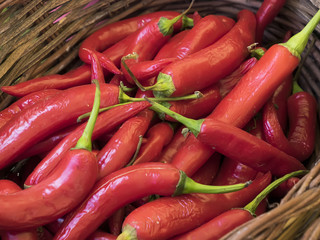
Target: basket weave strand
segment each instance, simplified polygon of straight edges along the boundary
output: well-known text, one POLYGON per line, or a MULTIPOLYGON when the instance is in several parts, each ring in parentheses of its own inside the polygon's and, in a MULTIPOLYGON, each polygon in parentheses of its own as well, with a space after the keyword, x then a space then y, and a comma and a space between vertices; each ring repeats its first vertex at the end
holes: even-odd
MULTIPOLYGON (((160 10, 176 10, 181 12, 188 7, 190 1, 182 0, 148 0, 144 1, 130 0, 122 0, 94 1, 92 5, 88 5, 92 0, 69 0, 55 1, 34 0, 14 1, 5 0, 0 2, 0 78, 1 86, 13 84, 49 74, 63 73, 82 64, 77 55, 80 43, 89 35, 100 27, 127 17, 160 10), (7 7, 6 11, 1 11, 7 7)), ((319 141, 317 141, 315 151, 307 166, 311 170, 282 200, 277 207, 245 224, 226 235, 223 239, 320 239, 320 166, 319 141)), ((295 33, 301 30, 320 7, 319 1, 313 0, 287 0, 286 4, 274 21, 266 30, 263 42, 267 45, 280 42, 288 29, 295 33)), ((307 47, 310 51, 307 57, 305 51, 301 57, 305 60, 299 76, 299 83, 303 89, 314 95, 320 107, 320 40, 320 26, 317 26, 307 47)), ((191 11, 198 11, 203 16, 209 14, 222 14, 234 18, 240 9, 249 9, 255 13, 263 1, 253 0, 222 0, 218 1, 196 0, 191 11)), ((14 100, 11 96, 1 93, 0 109, 4 108, 14 100)), ((319 131, 317 131, 317 139, 319 139, 319 131)))

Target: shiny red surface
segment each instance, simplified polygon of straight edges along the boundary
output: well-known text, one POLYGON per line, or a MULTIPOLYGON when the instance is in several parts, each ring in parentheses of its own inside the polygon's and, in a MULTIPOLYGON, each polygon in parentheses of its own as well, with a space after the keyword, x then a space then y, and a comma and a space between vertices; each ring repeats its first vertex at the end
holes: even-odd
MULTIPOLYGON (((41 101, 28 108, 16 115, 13 119, 0 129, 0 169, 12 163, 16 157, 33 145, 41 141, 55 132, 75 123, 78 116, 91 111, 95 92, 95 85, 84 85, 65 90, 44 101, 41 101)), ((118 102, 119 88, 113 85, 104 84, 100 86, 101 92, 101 107, 105 107, 119 103, 118 102)))
POLYGON ((75 210, 68 216, 59 232, 56 235, 54 239, 58 240, 67 239, 84 239, 92 233, 112 214, 118 209, 127 204, 148 195, 155 194, 166 196, 172 195, 180 178, 179 170, 168 164, 158 163, 143 163, 138 165, 124 168, 105 177, 98 182, 85 201, 75 210))

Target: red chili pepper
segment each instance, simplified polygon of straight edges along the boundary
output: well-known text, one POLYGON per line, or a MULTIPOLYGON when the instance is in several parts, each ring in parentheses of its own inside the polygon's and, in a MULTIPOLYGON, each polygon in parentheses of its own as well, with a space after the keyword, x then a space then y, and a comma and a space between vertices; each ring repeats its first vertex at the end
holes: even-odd
POLYGON ((232 208, 235 208, 243 206, 249 202, 271 182, 271 174, 268 173, 252 182, 248 187, 237 192, 224 194, 190 194, 174 197, 163 197, 143 205, 132 212, 127 216, 123 224, 122 233, 119 235, 118 240, 136 239, 158 239, 156 240, 166 239, 188 231, 201 225, 218 215, 232 208))
POLYGON ((104 232, 97 230, 99 231, 94 232, 91 236, 86 239, 88 240, 116 240, 117 236, 109 233, 104 232))
MULTIPOLYGON (((192 135, 190 135, 181 147, 177 153, 171 161, 173 165, 186 172, 190 176, 196 172, 209 158, 214 152, 211 148, 201 143, 192 135)), ((256 63, 258 61, 254 58, 249 58, 251 59, 245 61, 231 74, 216 84, 220 86, 220 95, 224 97, 239 81, 256 63)), ((232 106, 227 110, 232 111, 232 106)), ((210 117, 211 115, 207 116, 210 117)))
POLYGON ((271 23, 278 14, 286 2, 286 0, 264 0, 258 10, 256 14, 257 23, 256 28, 256 41, 261 44, 263 37, 264 31, 267 25, 271 23))
POLYGON ((230 124, 229 124, 209 118, 198 120, 189 119, 175 113, 157 103, 153 103, 152 109, 158 111, 162 111, 170 115, 189 128, 192 133, 196 136, 199 141, 213 148, 222 154, 246 165, 258 171, 265 172, 271 171, 272 174, 276 176, 282 176, 290 172, 305 169, 305 167, 295 158, 283 152, 262 140, 230 124))
POLYGON ((117 236, 121 233, 121 229, 123 221, 125 217, 126 212, 126 208, 125 207, 121 207, 123 208, 120 208, 110 216, 107 220, 108 232, 112 234, 113 235, 117 236))
POLYGON ((270 194, 272 199, 275 200, 273 199, 279 200, 283 198, 295 185, 296 184, 298 183, 300 179, 297 177, 291 177, 286 181, 282 183, 270 194))
POLYGON ((98 173, 97 163, 95 155, 91 151, 92 147, 91 136, 98 113, 100 105, 100 91, 98 83, 95 93, 92 115, 91 114, 86 127, 81 137, 78 141, 76 146, 66 154, 60 163, 46 180, 32 187, 12 194, 4 195, 0 195, 0 198, 4 208, 0 208, 0 230, 22 230, 40 226, 51 222, 58 218, 63 216, 77 206, 83 200, 95 183, 98 173))
MULTIPOLYGON (((189 178, 181 171, 169 164, 157 163, 141 163, 141 164, 124 168, 112 173, 99 181, 87 198, 77 209, 68 215, 60 230, 55 236, 55 240, 68 239, 74 239, 85 238, 98 228, 100 224, 119 208, 129 203, 149 195, 156 194, 164 196, 177 195, 194 192, 213 193, 221 193, 239 190, 246 186, 246 184, 234 185, 230 188, 223 186, 213 186, 203 185, 195 182, 189 178)), ((216 196, 221 194, 213 194, 216 196)))
POLYGON ((157 158, 161 152, 164 146, 165 146, 169 143, 173 136, 174 132, 173 128, 172 127, 169 123, 163 122, 159 122, 161 123, 156 124, 150 128, 146 134, 147 142, 143 144, 141 148, 137 157, 131 165, 135 165, 144 162, 150 162, 157 158))
POLYGON ((113 136, 110 140, 99 152, 97 156, 98 161, 99 173, 99 179, 104 177, 117 170, 127 165, 134 154, 138 144, 139 140, 139 136, 143 136, 148 129, 150 123, 153 116, 153 112, 149 110, 144 110, 136 116, 129 119, 125 122, 122 125, 119 129, 113 136))
POLYGON ((266 188, 256 196, 254 200, 253 200, 243 208, 239 209, 232 209, 225 212, 197 228, 190 231, 186 233, 173 238, 172 240, 182 240, 186 239, 191 240, 196 240, 200 239, 205 240, 218 240, 232 230, 246 222, 247 222, 255 218, 255 213, 258 206, 265 197, 276 188, 283 182, 289 178, 293 176, 301 175, 307 173, 307 171, 299 171, 288 174, 281 178, 274 181, 266 188))
MULTIPOLYGON (((31 229, 33 230, 23 231, 5 231, 0 233, 1 239, 4 240, 38 240, 37 230, 35 229, 31 229)), ((15 183, 9 180, 1 179, 0 182, 0 195, 6 195, 14 193, 21 191, 21 188, 15 183)))
POLYGON ((297 158, 301 161, 306 160, 312 153, 314 149, 315 139, 317 111, 317 103, 313 96, 306 92, 298 92, 288 98, 288 110, 290 126, 288 138, 285 135, 278 120, 276 110, 272 103, 268 102, 264 108, 263 116, 264 120, 264 130, 266 141, 288 154, 297 158))
POLYGON ((216 42, 208 47, 190 55, 180 61, 177 61, 171 64, 159 73, 156 84, 145 89, 149 90, 153 90, 155 96, 178 96, 190 93, 207 87, 213 84, 229 74, 242 63, 241 62, 248 56, 247 46, 248 46, 254 42, 255 27, 255 17, 253 13, 247 10, 244 10, 239 13, 239 19, 232 29, 216 42))
MULTIPOLYGON (((78 116, 91 110, 95 90, 93 85, 85 85, 65 90, 47 100, 37 103, 18 114, 13 119, 0 129, 0 168, 7 166, 22 153, 30 147, 55 132, 76 122, 78 116)), ((101 107, 105 107, 116 104, 118 103, 119 89, 113 85, 103 84, 101 87, 101 107)))
POLYGON ((9 106, 0 112, 0 128, 4 125, 17 114, 23 110, 24 109, 44 99, 48 99, 58 93, 60 91, 53 89, 47 89, 49 90, 38 91, 40 92, 35 92, 24 97, 14 102, 9 106))
POLYGON ((99 52, 103 51, 110 46, 129 35, 135 32, 143 27, 147 24, 153 19, 162 17, 169 18, 173 18, 179 15, 179 12, 169 11, 160 11, 148 14, 147 14, 115 22, 107 25, 101 28, 92 34, 83 41, 80 47, 79 52, 79 56, 82 61, 86 63, 90 64, 90 57, 84 49, 88 49, 92 51, 96 51, 99 52))
MULTIPOLYGON (((195 181, 200 183, 203 184, 211 185, 213 181, 213 180, 218 172, 220 165, 221 159, 221 155, 218 153, 214 153, 208 161, 194 174, 193 174, 191 178, 195 181)), ((227 185, 225 184, 218 184, 221 185, 227 185)))
MULTIPOLYGON (((86 124, 83 124, 70 134, 57 145, 38 165, 35 169, 29 176, 25 183, 28 186, 37 184, 47 177, 57 164, 66 152, 75 145, 81 135, 84 128, 86 124)), ((127 119, 135 115, 150 105, 145 102, 136 102, 110 109, 110 110, 102 113, 98 116, 93 133, 92 137, 93 141, 103 134, 111 130, 115 127, 120 124, 127 119)))
POLYGON ((162 151, 160 156, 155 160, 156 162, 171 163, 172 160, 174 155, 175 155, 180 147, 186 139, 188 135, 188 134, 186 135, 182 133, 182 128, 183 130, 184 126, 180 126, 182 127, 178 128, 173 137, 171 141, 162 151))

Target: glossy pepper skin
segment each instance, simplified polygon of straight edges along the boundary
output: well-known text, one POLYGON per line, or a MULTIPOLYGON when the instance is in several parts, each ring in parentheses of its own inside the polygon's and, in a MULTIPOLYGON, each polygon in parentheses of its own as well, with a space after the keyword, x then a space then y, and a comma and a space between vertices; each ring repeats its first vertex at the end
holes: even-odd
MULTIPOLYGON (((176 235, 180 234, 199 226, 225 211, 229 210, 229 209, 243 206, 249 202, 270 183, 272 174, 268 173, 255 180, 246 188, 233 193, 221 194, 189 194, 173 197, 163 197, 143 205, 131 212, 124 221, 122 231, 126 232, 133 229, 132 234, 128 234, 134 239, 155 240, 169 239, 176 235)), ((118 240, 125 240, 130 239, 125 233, 122 237, 118 236, 118 240)))
MULTIPOLYGON (((4 240, 38 240, 38 235, 36 229, 32 229, 32 230, 16 232, 17 231, 4 231, 0 233, 1 239, 4 240)), ((15 183, 9 180, 2 179, 1 181, 0 179, 0 195, 5 195, 10 194, 21 191, 22 189, 15 183)))
MULTIPOLYGON (((78 116, 87 112, 91 111, 95 90, 95 85, 84 85, 77 87, 71 88, 64 91, 45 101, 42 101, 26 109, 18 114, 0 130, 0 168, 7 166, 20 154, 33 145, 56 131, 75 123, 78 116)), ((119 89, 113 85, 105 84, 101 86, 101 107, 105 107, 116 104, 118 103, 119 89)))
POLYGON ((60 91, 53 89, 52 89, 45 90, 32 93, 26 96, 21 98, 14 102, 9 106, 1 111, 0 114, 0 128, 4 125, 17 114, 26 108, 44 99, 47 99, 54 95, 58 93, 60 91))
POLYGON ((43 225, 51 222, 58 218, 63 216, 70 211, 81 202, 88 193, 96 180, 98 172, 96 160, 94 155, 86 150, 73 150, 68 152, 52 174, 44 181, 30 188, 12 194, 0 196, 3 208, 1 208, 0 225, 0 230, 22 230, 43 225))
POLYGON ((273 105, 269 103, 264 107, 264 112, 263 116, 264 120, 264 130, 266 139, 269 143, 290 155, 295 157, 302 161, 306 160, 312 153, 314 149, 316 126, 316 102, 313 96, 306 92, 298 92, 289 97, 287 102, 290 128, 289 128, 288 137, 286 137, 281 127, 276 114, 276 111, 273 105))
POLYGON ((286 0, 264 0, 258 10, 256 14, 257 23, 256 28, 256 41, 260 43, 262 42, 264 31, 268 24, 270 24, 274 19, 280 11, 286 2, 286 0))
POLYGON ((162 17, 171 18, 178 16, 179 14, 178 12, 170 11, 160 11, 148 14, 147 14, 115 22, 107 25, 101 28, 92 34, 87 38, 83 42, 80 47, 79 52, 79 56, 82 61, 89 64, 90 62, 90 57, 84 49, 88 49, 92 51, 96 51, 101 52, 115 43, 129 35, 135 32, 144 26, 148 23, 153 19, 162 17))
POLYGON ((104 232, 97 230, 96 232, 91 235, 91 236, 86 239, 88 240, 116 240, 117 236, 106 232, 104 232))
POLYGON ((255 27, 255 17, 253 13, 247 10, 243 10, 238 15, 239 19, 232 29, 212 45, 188 56, 180 61, 177 61, 171 64, 159 73, 156 84, 154 86, 153 91, 155 96, 179 96, 191 93, 209 86, 213 84, 229 74, 241 64, 241 63, 248 55, 247 47, 254 42, 255 27), (162 88, 156 89, 157 84, 163 84, 164 82, 168 82, 167 89, 162 88))
MULTIPOLYGON (((84 128, 85 128, 85 124, 82 124, 70 134, 65 138, 53 149, 48 153, 29 176, 25 182, 25 185, 33 185, 37 184, 47 177, 49 174, 55 167, 63 156, 68 150, 74 146, 80 137, 84 128)), ((104 112, 99 115, 96 121, 95 126, 92 137, 93 140, 105 133, 112 130, 112 129, 120 124, 127 119, 135 115, 150 105, 145 102, 136 102, 110 109, 109 111, 104 112)))

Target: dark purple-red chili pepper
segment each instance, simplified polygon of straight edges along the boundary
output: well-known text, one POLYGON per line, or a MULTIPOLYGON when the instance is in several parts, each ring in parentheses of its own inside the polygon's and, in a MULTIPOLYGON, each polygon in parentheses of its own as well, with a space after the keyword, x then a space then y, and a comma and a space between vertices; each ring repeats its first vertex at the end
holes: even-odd
POLYGON ((283 177, 274 181, 262 191, 248 204, 244 207, 240 209, 231 209, 212 219, 206 223, 197 228, 190 231, 186 233, 173 238, 172 240, 186 240, 184 239, 192 240, 196 240, 200 239, 205 240, 218 240, 232 230, 246 222, 255 218, 255 213, 258 206, 265 197, 276 188, 283 182, 292 177, 305 174, 309 171, 298 171, 286 175, 283 177))
POLYGON ((121 232, 122 223, 123 223, 125 217, 126 211, 126 207, 121 207, 123 208, 120 208, 109 217, 106 222, 108 227, 108 232, 116 236, 118 236, 121 232))
POLYGON ((91 137, 95 122, 99 110, 100 102, 100 90, 97 84, 95 94, 93 108, 91 115, 81 137, 74 148, 67 153, 49 177, 42 182, 36 185, 18 192, 6 195, 0 195, 0 197, 3 207, 0 211, 0 230, 23 230, 44 225, 53 221, 69 212, 77 206, 85 197, 89 192, 96 181, 98 173, 97 163, 95 155, 91 152, 92 146, 91 137))
POLYGON ((243 188, 247 184, 234 185, 228 190, 223 186, 213 186, 203 185, 195 182, 189 178, 181 171, 169 164, 159 163, 141 163, 141 164, 124 168, 112 173, 99 181, 87 198, 78 208, 68 215, 61 228, 55 236, 55 240, 85 238, 93 232, 113 213, 118 209, 133 201, 140 199, 145 196, 156 194, 164 196, 176 195, 193 192, 218 193, 223 193, 222 189, 229 192, 236 188, 238 190, 243 188))
MULTIPOLYGON (((13 163, 16 158, 30 147, 59 130, 75 123, 78 116, 91 110, 95 91, 95 85, 84 85, 65 90, 55 95, 49 99, 39 102, 19 113, 4 126, 0 130, 0 169, 13 163)), ((118 103, 119 91, 118 87, 112 85, 104 84, 100 86, 101 88, 101 107, 107 107, 118 103)))
MULTIPOLYGON (((57 145, 38 165, 35 169, 29 176, 24 185, 33 185, 37 184, 47 177, 57 164, 66 152, 75 145, 79 138, 86 124, 83 124, 70 134, 57 145)), ((127 119, 135 115, 150 105, 145 102, 136 102, 131 104, 116 107, 109 110, 100 114, 97 119, 96 122, 92 137, 93 140, 105 133, 112 130, 115 127, 120 124, 127 119)))
POLYGON ((256 26, 256 41, 261 44, 263 37, 264 31, 267 25, 271 23, 280 11, 286 2, 286 0, 264 0, 258 10, 256 14, 257 25, 256 26))
POLYGON ((59 92, 58 90, 53 89, 49 89, 47 90, 46 90, 35 92, 21 98, 14 102, 9 106, 0 112, 0 128, 4 125, 17 114, 26 108, 44 99, 47 99, 53 96, 59 92))
POLYGON ((106 232, 103 232, 98 230, 95 232, 86 239, 89 240, 116 240, 117 238, 117 236, 106 232))
POLYGON ((147 142, 142 145, 136 158, 132 164, 133 165, 135 165, 144 162, 150 162, 157 158, 161 152, 164 146, 165 146, 169 143, 172 138, 174 134, 174 130, 172 126, 168 123, 164 122, 161 122, 156 124, 149 129, 146 134, 147 142))
POLYGON ((214 217, 232 208, 235 208, 243 206, 249 202, 270 183, 272 174, 268 173, 254 180, 248 187, 237 192, 224 194, 190 194, 174 197, 163 197, 143 205, 136 209, 127 216, 123 224, 122 233, 119 235, 118 240, 136 239, 152 240, 156 239, 158 240, 167 239, 200 226, 214 217))
POLYGON ((253 13, 247 10, 242 10, 239 14, 239 19, 232 29, 212 45, 188 56, 180 61, 176 61, 168 66, 159 73, 156 84, 145 89, 153 91, 155 96, 181 96, 209 86, 213 84, 229 74, 241 64, 241 63, 248 55, 247 47, 254 42, 255 28, 255 17, 253 13))
POLYGON ((79 52, 79 56, 82 61, 86 63, 90 64, 90 57, 85 49, 88 49, 92 51, 102 52, 103 51, 120 40, 142 28, 147 24, 153 19, 162 17, 169 18, 173 18, 179 15, 179 12, 169 11, 160 11, 148 14, 147 14, 115 22, 101 28, 92 34, 83 41, 80 47, 79 52))
MULTIPOLYGON (((1 239, 4 240, 38 240, 38 237, 36 229, 30 229, 32 230, 24 231, 5 231, 0 233, 1 239)), ((0 195, 6 195, 18 192, 22 190, 17 184, 9 180, 1 179, 0 182, 0 195)))
POLYGON ((197 120, 189 119, 171 111, 158 103, 152 103, 152 109, 158 111, 163 111, 176 119, 190 129, 190 130, 198 140, 222 154, 246 165, 258 171, 265 172, 271 171, 272 174, 276 176, 282 176, 293 171, 301 170, 306 168, 297 159, 283 152, 264 141, 239 128, 221 121, 218 121, 213 118, 208 118, 197 120))

